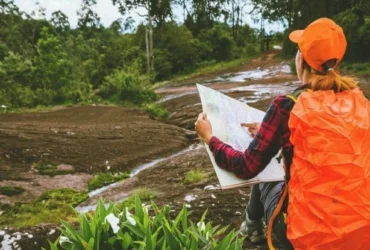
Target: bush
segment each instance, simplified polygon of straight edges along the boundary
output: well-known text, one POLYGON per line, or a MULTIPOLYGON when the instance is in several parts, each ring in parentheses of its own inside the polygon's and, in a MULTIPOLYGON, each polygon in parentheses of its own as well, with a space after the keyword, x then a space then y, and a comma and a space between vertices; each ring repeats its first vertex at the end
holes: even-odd
POLYGON ((131 102, 135 104, 139 104, 156 100, 157 96, 154 92, 145 86, 145 82, 149 80, 141 76, 137 70, 127 69, 125 70, 117 70, 110 75, 106 76, 102 85, 99 90, 98 94, 103 97, 110 99, 114 101, 126 101, 131 102))
MULTIPOLYGON (((100 199, 94 215, 79 215, 78 220, 79 228, 76 230, 67 223, 62 221, 64 228, 60 229, 62 233, 59 242, 62 249, 89 249, 94 250, 103 249, 107 250, 114 249, 146 249, 150 250, 159 249, 164 249, 168 250, 177 249, 184 249, 191 250, 195 249, 230 250, 242 249, 243 242, 244 238, 239 238, 236 232, 232 231, 225 236, 227 227, 219 229, 219 226, 214 227, 209 223, 205 222, 206 211, 199 222, 195 224, 188 220, 188 212, 185 206, 183 208, 173 221, 169 215, 170 207, 166 206, 160 209, 153 203, 154 216, 149 216, 148 207, 144 206, 138 197, 135 197, 133 209, 135 213, 131 214, 131 206, 124 207, 122 210, 118 210, 114 204, 110 204, 106 209, 103 202, 100 199)), ((57 249, 58 242, 53 243, 55 244, 50 243, 51 249, 57 249)))
POLYGON ((157 119, 161 120, 165 120, 168 119, 169 115, 168 110, 160 105, 155 103, 153 104, 148 104, 145 109, 146 112, 149 113, 151 117, 157 119))

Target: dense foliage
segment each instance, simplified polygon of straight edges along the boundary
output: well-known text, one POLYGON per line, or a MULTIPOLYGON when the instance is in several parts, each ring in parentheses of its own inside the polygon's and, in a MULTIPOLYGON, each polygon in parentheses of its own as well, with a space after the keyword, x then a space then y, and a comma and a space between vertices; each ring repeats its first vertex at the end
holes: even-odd
POLYGON ((50 250, 58 249, 58 244, 63 249, 88 249, 93 250, 104 249, 108 250, 113 249, 146 249, 154 250, 158 249, 167 250, 179 249, 196 250, 200 249, 219 250, 229 249, 232 250, 241 250, 244 238, 239 237, 237 232, 233 231, 226 233, 226 228, 220 228, 205 222, 205 212, 199 222, 195 224, 188 220, 188 212, 185 206, 175 218, 171 220, 170 213, 170 207, 166 206, 160 209, 153 203, 154 216, 148 213, 148 207, 143 204, 137 195, 134 200, 134 204, 125 205, 120 208, 112 204, 106 208, 101 199, 94 214, 83 214, 78 217, 79 227, 76 231, 69 223, 64 222, 61 230, 62 234, 57 242, 50 244, 50 250))
MULTIPOLYGON (((132 20, 118 20, 112 23, 110 27, 103 27, 98 16, 92 9, 96 0, 83 0, 81 8, 78 12, 79 21, 76 28, 71 28, 67 16, 59 11, 53 13, 50 20, 46 20, 43 7, 38 4, 35 14, 31 16, 19 10, 13 0, 0 0, 0 105, 11 108, 70 103, 87 103, 107 100, 115 102, 141 104, 155 100, 156 96, 149 88, 153 81, 164 80, 176 75, 189 73, 202 66, 256 53, 257 32, 246 25, 238 27, 238 36, 234 28, 222 22, 217 21, 217 17, 207 17, 214 21, 207 23, 190 15, 185 23, 181 25, 167 18, 170 12, 163 11, 169 6, 164 5, 162 10, 156 5, 147 8, 154 8, 152 28, 153 34, 153 70, 147 75, 146 23, 138 25, 135 32, 124 31, 132 26, 132 20)), ((132 10, 142 3, 136 1, 124 4, 132 10)), ((113 1, 119 9, 119 1, 113 1)), ((120 8, 123 14, 128 10, 120 8)))
POLYGON ((296 51, 296 47, 288 39, 287 35, 291 30, 298 29, 302 29, 315 19, 322 17, 328 17, 333 19, 342 27, 347 37, 348 45, 346 56, 346 61, 369 61, 370 55, 369 45, 370 43, 370 1, 364 0, 313 0, 309 1, 305 0, 251 0, 255 7, 254 11, 270 21, 275 21, 279 20, 284 22, 287 28, 284 46, 284 54, 291 55, 296 51))

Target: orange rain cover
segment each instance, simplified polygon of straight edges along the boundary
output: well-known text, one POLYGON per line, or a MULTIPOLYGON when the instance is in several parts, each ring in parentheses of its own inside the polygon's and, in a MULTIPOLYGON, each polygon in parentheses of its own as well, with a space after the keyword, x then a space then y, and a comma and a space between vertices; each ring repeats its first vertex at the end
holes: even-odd
POLYGON ((335 94, 333 91, 318 91, 311 93, 305 92, 301 94, 291 113, 289 124, 291 131, 291 141, 294 146, 294 152, 293 163, 290 170, 291 176, 289 183, 289 201, 287 223, 288 230, 287 235, 295 249, 321 249, 326 250, 337 249, 370 249, 370 109, 369 102, 359 89, 335 94))

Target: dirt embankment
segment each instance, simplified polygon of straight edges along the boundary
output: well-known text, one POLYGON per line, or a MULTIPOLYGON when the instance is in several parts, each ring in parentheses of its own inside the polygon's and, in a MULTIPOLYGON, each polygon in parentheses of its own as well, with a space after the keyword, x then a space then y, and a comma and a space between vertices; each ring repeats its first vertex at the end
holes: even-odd
POLYGON ((63 187, 69 187, 85 191, 87 190, 87 182, 93 173, 104 171, 128 171, 138 165, 159 157, 165 156, 178 151, 185 147, 189 142, 187 131, 173 125, 163 123, 152 119, 142 110, 103 106, 81 106, 67 108, 55 111, 38 113, 10 114, 0 114, 0 186, 11 185, 21 186, 27 190, 23 194, 9 198, 1 196, 2 202, 15 200, 22 201, 37 198, 44 190, 63 187), (77 173, 68 175, 51 177, 38 175, 35 167, 40 161, 56 165, 64 164, 77 173))

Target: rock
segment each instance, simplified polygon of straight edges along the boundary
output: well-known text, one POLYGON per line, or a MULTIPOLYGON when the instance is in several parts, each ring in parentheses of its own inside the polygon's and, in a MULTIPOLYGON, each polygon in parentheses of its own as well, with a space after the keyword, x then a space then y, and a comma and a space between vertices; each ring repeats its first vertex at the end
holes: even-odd
POLYGON ((64 164, 60 164, 57 166, 57 170, 62 171, 74 171, 75 169, 72 165, 64 164))

